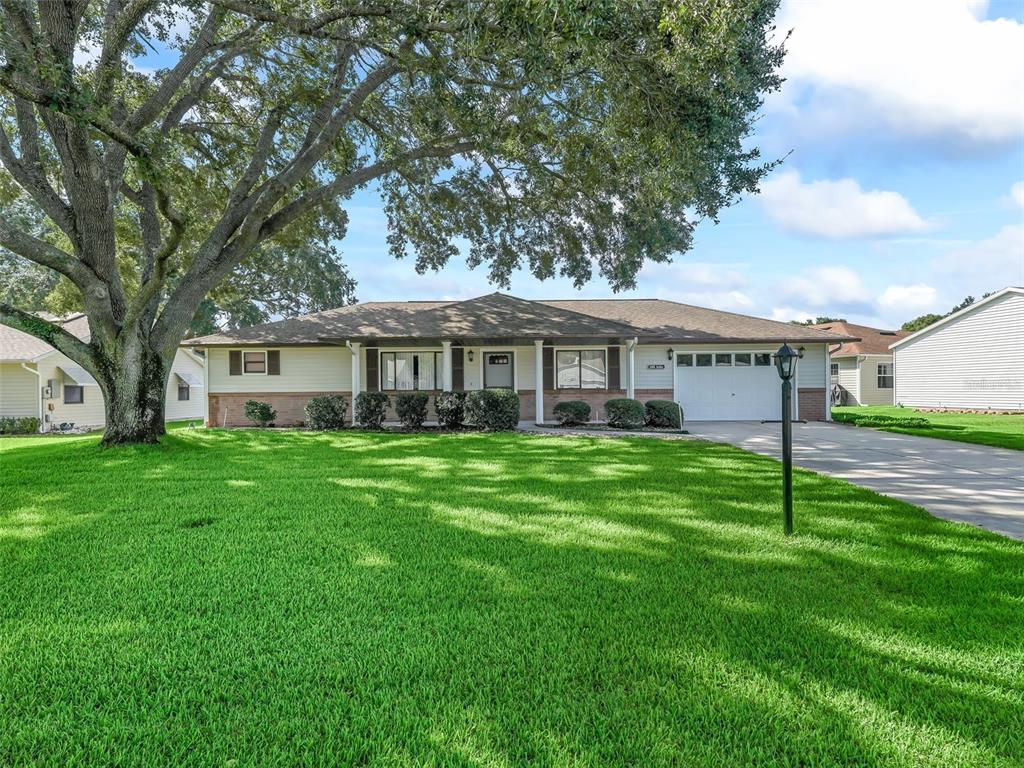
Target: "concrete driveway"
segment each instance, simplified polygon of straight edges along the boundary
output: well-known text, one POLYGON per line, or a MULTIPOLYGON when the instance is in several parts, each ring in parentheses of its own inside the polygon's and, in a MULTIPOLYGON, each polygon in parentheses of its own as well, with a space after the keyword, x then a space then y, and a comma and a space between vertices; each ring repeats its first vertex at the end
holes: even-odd
MULTIPOLYGON (((942 518, 972 524, 1017 539, 1024 539, 1024 452, 886 432, 837 424, 814 422, 794 425, 794 464, 915 504, 942 518)), ((692 435, 713 441, 729 443, 747 450, 781 459, 781 425, 752 422, 687 422, 686 427, 692 435)))

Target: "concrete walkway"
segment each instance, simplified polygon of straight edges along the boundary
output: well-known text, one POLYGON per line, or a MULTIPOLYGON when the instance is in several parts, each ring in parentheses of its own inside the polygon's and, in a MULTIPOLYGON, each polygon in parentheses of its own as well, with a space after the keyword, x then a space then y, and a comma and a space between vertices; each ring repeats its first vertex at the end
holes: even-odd
MULTIPOLYGON (((915 504, 942 518, 971 524, 1017 539, 1024 539, 1024 452, 820 422, 794 425, 794 464, 915 504)), ((781 425, 752 422, 690 422, 685 425, 693 437, 732 444, 747 450, 781 459, 781 425)))

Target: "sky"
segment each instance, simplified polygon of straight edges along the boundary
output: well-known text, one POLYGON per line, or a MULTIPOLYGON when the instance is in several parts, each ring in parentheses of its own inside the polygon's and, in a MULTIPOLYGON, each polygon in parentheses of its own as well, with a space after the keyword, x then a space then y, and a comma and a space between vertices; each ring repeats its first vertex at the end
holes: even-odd
MULTIPOLYGON (((636 290, 615 294, 598 278, 579 292, 564 278, 541 282, 524 272, 513 276, 510 293, 525 298, 622 297, 661 298, 783 320, 829 315, 879 327, 895 327, 925 312, 946 312, 966 297, 1024 283, 1024 0, 973 2, 966 0, 786 0, 777 19, 778 35, 791 30, 782 91, 767 98, 750 143, 760 146, 764 158, 785 160, 763 183, 761 192, 723 211, 718 225, 705 221, 697 227, 694 247, 668 264, 650 264, 639 274, 636 290)), ((484 269, 471 270, 455 259, 441 271, 418 275, 411 260, 392 260, 386 249, 386 221, 377 191, 369 188, 356 194, 347 206, 350 229, 338 248, 356 282, 359 301, 466 298, 493 292, 484 269)))

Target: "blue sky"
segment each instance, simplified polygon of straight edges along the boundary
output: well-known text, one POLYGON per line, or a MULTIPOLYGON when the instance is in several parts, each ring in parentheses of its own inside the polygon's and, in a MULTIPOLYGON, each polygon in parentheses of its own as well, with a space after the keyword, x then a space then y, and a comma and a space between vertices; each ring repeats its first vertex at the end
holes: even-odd
MULTIPOLYGON (((724 211, 719 224, 701 223, 694 248, 668 265, 650 265, 641 273, 636 290, 619 296, 659 297, 782 319, 831 314, 870 324, 895 326, 926 311, 945 311, 966 296, 1024 283, 1024 1, 983 3, 952 0, 882 2, 824 1, 784 3, 779 16, 779 30, 792 29, 784 90, 767 101, 754 140, 769 158, 787 157, 758 195, 724 211)), ((461 298, 492 292, 484 270, 471 271, 455 260, 440 272, 417 275, 412 262, 391 260, 386 248, 386 222, 375 190, 364 190, 351 199, 349 233, 340 246, 362 301, 384 299, 461 298)), ((568 280, 539 281, 522 272, 513 278, 511 293, 524 297, 615 296, 599 280, 576 292, 568 280)))

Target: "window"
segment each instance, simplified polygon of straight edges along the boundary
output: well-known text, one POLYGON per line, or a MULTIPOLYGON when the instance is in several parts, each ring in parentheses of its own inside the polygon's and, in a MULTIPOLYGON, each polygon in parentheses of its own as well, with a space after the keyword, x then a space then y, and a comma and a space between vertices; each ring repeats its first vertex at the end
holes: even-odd
POLYGON ((64 404, 82 404, 84 401, 84 387, 80 385, 64 385, 63 389, 64 395, 64 404))
POLYGON ((894 385, 893 371, 891 363, 877 363, 877 387, 880 389, 892 389, 894 385))
POLYGON ((556 387, 560 389, 603 389, 607 387, 606 366, 606 350, 557 350, 556 355, 556 387))
POLYGON ((715 366, 732 366, 732 355, 729 353, 715 353, 715 366))
POLYGON ((833 377, 838 377, 840 369, 839 363, 834 362, 830 364, 830 375, 833 377))
POLYGON ((755 353, 754 356, 754 366, 772 366, 771 353, 755 353))
POLYGON ((177 397, 178 401, 186 401, 190 400, 190 386, 186 384, 179 384, 177 390, 177 397))
POLYGON ((693 355, 688 353, 676 353, 676 363, 677 367, 693 367, 693 355))
POLYGON ((751 364, 751 353, 736 353, 734 356, 734 363, 736 366, 749 367, 751 364))
POLYGON ((709 353, 699 353, 695 355, 696 363, 696 367, 710 367, 712 364, 712 355, 709 353))
POLYGON ((443 366, 440 352, 382 352, 380 356, 381 376, 381 389, 385 391, 390 390, 438 390, 442 388, 443 366))
POLYGON ((253 352, 247 351, 243 353, 243 372, 246 374, 266 374, 266 352, 262 351, 253 352))

